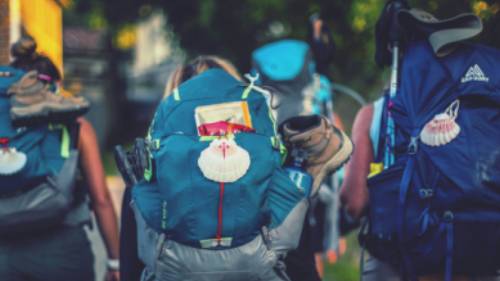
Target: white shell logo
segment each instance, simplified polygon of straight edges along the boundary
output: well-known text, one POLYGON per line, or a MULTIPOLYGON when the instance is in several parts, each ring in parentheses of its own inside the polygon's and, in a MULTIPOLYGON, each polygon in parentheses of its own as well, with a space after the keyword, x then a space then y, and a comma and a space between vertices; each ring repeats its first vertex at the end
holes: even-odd
POLYGON ((216 182, 225 183, 235 182, 236 181, 245 175, 250 165, 250 157, 248 152, 236 144, 236 142, 232 139, 221 138, 213 140, 207 148, 202 151, 198 161, 198 165, 204 176, 209 179, 216 182))
POLYGON ((447 144, 457 137, 460 131, 460 127, 455 121, 457 117, 459 108, 459 101, 457 100, 451 104, 444 113, 437 114, 434 118, 425 125, 420 135, 421 142, 430 146, 441 146, 447 144))
POLYGON ((10 175, 18 172, 26 165, 27 159, 26 155, 22 152, 18 152, 15 148, 2 148, 0 151, 0 175, 10 175))

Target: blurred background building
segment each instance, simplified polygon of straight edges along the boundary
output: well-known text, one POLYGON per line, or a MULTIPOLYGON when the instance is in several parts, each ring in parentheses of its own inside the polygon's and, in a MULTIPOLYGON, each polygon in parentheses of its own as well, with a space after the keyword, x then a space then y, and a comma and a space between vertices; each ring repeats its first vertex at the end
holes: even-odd
POLYGON ((0 0, 0 57, 1 63, 5 64, 9 62, 9 55, 10 45, 20 38, 21 34, 25 33, 30 35, 35 38, 38 43, 38 50, 42 52, 50 58, 59 68, 61 72, 63 71, 62 64, 63 57, 62 42, 62 9, 69 4, 70 0, 0 0))
POLYGON ((64 85, 65 89, 74 94, 79 95, 83 95, 91 101, 92 105, 91 109, 86 116, 95 127, 101 145, 103 145, 111 132, 113 116, 113 110, 108 109, 106 105, 111 102, 112 94, 106 94, 112 92, 112 86, 107 78, 109 75, 109 64, 107 57, 109 54, 106 47, 106 41, 105 32, 101 30, 93 30, 82 27, 70 27, 63 27, 64 72, 65 70, 64 85))
POLYGON ((130 120, 131 127, 140 129, 132 133, 140 133, 141 128, 148 126, 154 110, 164 94, 164 90, 166 82, 170 74, 178 64, 182 62, 182 56, 177 51, 173 50, 167 33, 165 29, 166 23, 165 16, 160 12, 154 13, 138 22, 135 28, 135 43, 133 47, 134 50, 132 58, 127 65, 125 73, 127 78, 127 82, 126 97, 130 120))
POLYGON ((49 57, 57 66, 63 75, 64 88, 73 94, 86 96, 93 105, 86 116, 95 127, 102 147, 109 148, 114 144, 126 142, 144 134, 156 106, 163 95, 165 82, 170 73, 182 60, 182 56, 172 49, 166 29, 166 19, 162 12, 154 13, 129 26, 116 36, 107 28, 92 28, 84 24, 66 24, 63 28, 63 12, 74 2, 70 0, 0 0, 0 63, 8 64, 10 60, 10 46, 24 34, 34 37, 38 45, 37 51, 49 57))

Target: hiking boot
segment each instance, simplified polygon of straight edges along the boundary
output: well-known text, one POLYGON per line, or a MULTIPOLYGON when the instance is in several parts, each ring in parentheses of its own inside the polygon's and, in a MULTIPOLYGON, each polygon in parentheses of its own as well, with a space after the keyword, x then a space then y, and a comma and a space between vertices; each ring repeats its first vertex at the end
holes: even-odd
POLYGON ((291 151, 290 155, 295 155, 294 150, 299 150, 304 154, 305 160, 304 168, 314 178, 311 195, 316 193, 325 177, 329 174, 334 172, 340 168, 348 161, 353 150, 353 144, 346 134, 331 124, 329 120, 325 117, 316 115, 304 116, 294 117, 287 120, 282 124, 280 130, 282 134, 285 145, 291 151))
POLYGON ((11 115, 12 121, 15 126, 21 126, 32 125, 51 122, 66 122, 86 113, 89 107, 89 102, 82 97, 65 97, 55 94, 49 90, 49 85, 45 84, 38 79, 38 73, 35 71, 30 71, 23 76, 19 81, 15 83, 9 88, 8 93, 11 97, 11 115))

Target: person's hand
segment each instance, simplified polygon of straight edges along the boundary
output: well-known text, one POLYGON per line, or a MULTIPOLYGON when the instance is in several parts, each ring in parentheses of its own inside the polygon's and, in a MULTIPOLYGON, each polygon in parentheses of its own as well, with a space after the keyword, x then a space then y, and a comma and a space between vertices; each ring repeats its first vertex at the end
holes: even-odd
POLYGON ((108 269, 107 273, 106 274, 105 281, 119 281, 120 279, 120 274, 119 270, 114 270, 108 269))
POLYGON ((368 203, 368 189, 358 189, 360 190, 353 189, 349 189, 344 186, 341 191, 340 196, 341 201, 345 208, 348 214, 354 219, 358 219, 362 216, 365 209, 368 203))

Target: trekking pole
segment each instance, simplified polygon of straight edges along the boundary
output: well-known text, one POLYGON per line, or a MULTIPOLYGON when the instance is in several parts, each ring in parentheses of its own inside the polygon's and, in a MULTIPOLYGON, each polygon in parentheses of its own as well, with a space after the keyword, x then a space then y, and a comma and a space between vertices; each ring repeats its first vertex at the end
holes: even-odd
POLYGON ((392 59, 391 74, 389 94, 389 100, 387 104, 388 108, 387 109, 388 114, 387 123, 386 148, 385 150, 384 169, 390 167, 395 161, 393 150, 395 143, 395 126, 391 111, 393 106, 393 100, 396 96, 398 88, 398 75, 399 53, 401 38, 397 17, 398 12, 407 6, 404 0, 389 0, 386 6, 388 13, 391 18, 391 22, 389 31, 389 42, 392 52, 392 59))
POLYGON ((395 162, 394 155, 392 150, 395 144, 395 126, 394 121, 392 117, 391 111, 393 103, 393 99, 395 98, 397 92, 398 82, 398 59, 399 47, 396 41, 392 48, 392 52, 393 56, 392 58, 391 77, 389 93, 388 111, 387 128, 387 136, 385 156, 384 167, 385 169, 391 166, 395 162))

